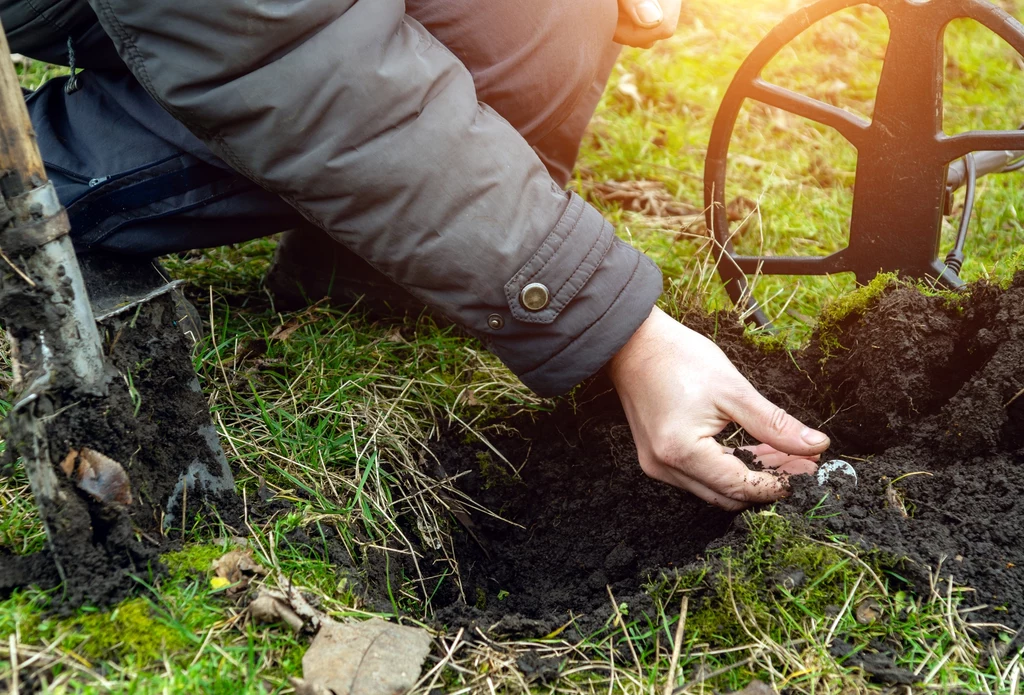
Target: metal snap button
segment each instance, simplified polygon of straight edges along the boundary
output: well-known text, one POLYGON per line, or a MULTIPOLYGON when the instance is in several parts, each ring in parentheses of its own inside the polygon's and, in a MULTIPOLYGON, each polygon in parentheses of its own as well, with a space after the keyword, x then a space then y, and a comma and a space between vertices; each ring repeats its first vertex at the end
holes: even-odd
POLYGON ((544 284, 538 283, 530 283, 521 290, 519 297, 520 302, 528 311, 540 311, 547 307, 550 301, 549 290, 544 284))
POLYGON ((502 317, 498 314, 490 314, 487 319, 487 323, 490 328, 494 330, 500 330, 504 325, 504 321, 502 317))

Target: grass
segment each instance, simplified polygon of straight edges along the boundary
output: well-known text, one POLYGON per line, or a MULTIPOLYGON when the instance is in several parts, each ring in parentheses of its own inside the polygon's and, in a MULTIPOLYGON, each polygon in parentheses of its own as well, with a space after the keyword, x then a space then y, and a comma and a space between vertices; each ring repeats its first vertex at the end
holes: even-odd
MULTIPOLYGON (((423 597, 458 574, 447 536, 448 504, 422 470, 430 439, 449 426, 469 437, 487 436, 495 413, 552 406, 529 393, 477 344, 423 317, 398 324, 372 321, 361 312, 318 305, 293 315, 275 312, 260 284, 274 246, 266 240, 168 260, 172 273, 189 281, 209 333, 195 354, 195 364, 246 501, 270 493, 292 506, 239 531, 261 564, 305 587, 335 616, 381 616, 416 623, 430 613, 423 597), (359 590, 360 572, 342 568, 291 541, 297 529, 314 539, 339 538, 356 566, 383 559, 388 598, 370 604, 359 590), (419 542, 439 549, 448 562, 419 568, 407 562, 419 542), (280 327, 294 328, 284 340, 272 337, 280 327)), ((662 692, 667 682, 686 694, 736 689, 755 677, 802 694, 884 690, 828 649, 829 638, 840 636, 861 650, 874 642, 899 644, 895 662, 925 677, 923 690, 1012 693, 1020 677, 1019 658, 977 641, 958 589, 937 579, 930 596, 912 596, 892 559, 867 554, 837 538, 811 538, 769 509, 744 515, 750 533, 747 548, 717 554, 698 572, 660 577, 648 587, 656 608, 646 614, 610 598, 619 617, 579 642, 567 643, 556 633, 543 640, 499 642, 461 631, 437 635, 437 647, 417 690, 473 691, 662 692), (555 683, 527 683, 517 659, 527 654, 562 664, 555 683), (876 601, 880 618, 868 625, 856 621, 857 606, 876 601), (806 575, 803 583, 781 586, 778 578, 797 567, 806 575)), ((239 541, 215 520, 192 518, 175 551, 164 557, 167 574, 138 577, 139 595, 110 610, 83 609, 67 617, 51 612, 52 594, 28 589, 0 602, 0 684, 35 674, 51 692, 291 692, 288 676, 298 674, 306 642, 281 628, 244 624, 238 606, 210 584, 209 562, 239 541)), ((676 220, 637 213, 596 193, 608 181, 657 181, 672 198, 701 208, 703 154, 718 103, 740 61, 770 27, 799 3, 693 0, 677 37, 649 52, 625 52, 584 143, 574 186, 596 203, 627 239, 656 258, 670 280, 665 302, 698 295, 712 308, 728 302, 713 274, 708 239, 676 220)), ((759 203, 738 243, 747 252, 822 254, 840 247, 848 220, 856 153, 833 132, 749 103, 738 123, 727 199, 743 197, 759 203)), ((781 84, 863 114, 870 114, 886 28, 875 10, 863 10, 832 18, 781 54, 765 75, 781 84)), ((1022 71, 1007 47, 976 27, 957 23, 948 37, 946 130, 1018 126, 1022 71)), ((1018 179, 1009 175, 982 180, 963 275, 1001 279, 1020 258, 1022 234, 1015 201, 1018 179)), ((854 285, 849 278, 760 278, 756 291, 772 315, 780 316, 788 332, 767 342, 799 341, 827 301, 838 300, 825 316, 840 316, 866 296, 842 299, 854 285)), ((0 480, 0 546, 22 554, 38 550, 46 543, 21 470, 0 480)), ((62 70, 36 63, 19 66, 24 85, 34 87, 62 70)), ((0 351, 0 375, 9 375, 8 353, 0 351)), ((995 630, 996 646, 1007 643, 1009 633, 995 630)))

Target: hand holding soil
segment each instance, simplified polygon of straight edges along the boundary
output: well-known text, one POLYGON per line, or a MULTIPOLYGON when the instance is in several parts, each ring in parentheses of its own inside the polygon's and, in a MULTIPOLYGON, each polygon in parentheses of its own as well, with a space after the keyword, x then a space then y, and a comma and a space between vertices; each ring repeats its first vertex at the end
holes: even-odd
POLYGON ((753 503, 771 502, 788 494, 787 475, 815 472, 818 455, 829 446, 828 436, 807 427, 761 396, 713 342, 673 320, 656 307, 634 336, 611 361, 609 373, 621 399, 636 444, 641 468, 652 478, 680 487, 715 505, 735 511, 753 503), (752 471, 714 438, 731 422, 735 422, 764 444, 751 448, 766 471, 752 471))

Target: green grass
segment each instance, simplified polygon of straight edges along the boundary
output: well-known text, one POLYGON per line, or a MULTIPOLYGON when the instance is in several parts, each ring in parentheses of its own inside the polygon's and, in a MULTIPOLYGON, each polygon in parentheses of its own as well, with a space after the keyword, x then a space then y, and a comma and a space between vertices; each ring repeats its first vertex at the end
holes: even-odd
MULTIPOLYGON (((415 622, 429 613, 422 599, 457 569, 446 533, 451 520, 419 465, 430 438, 450 426, 470 437, 487 436, 494 413, 551 407, 525 390, 478 344, 423 317, 397 325, 321 305, 289 316, 274 311, 260 285, 274 243, 259 241, 167 261, 174 274, 189 281, 209 334, 195 354, 195 364, 246 501, 267 490, 293 506, 240 530, 258 562, 314 592, 324 609, 338 616, 384 615, 415 622), (356 570, 344 570, 288 541, 296 528, 315 539, 339 534, 356 570), (361 599, 358 568, 384 556, 388 596, 372 605, 361 599), (451 562, 417 568, 404 561, 415 544, 437 547, 451 562), (276 327, 301 324, 286 340, 270 339, 276 327)), ((755 676, 802 694, 883 690, 828 653, 827 639, 838 635, 862 650, 873 639, 899 644, 898 664, 927 676, 932 689, 1009 692, 1010 659, 985 659, 985 646, 970 639, 956 588, 913 597, 891 559, 866 554, 834 538, 809 539, 793 523, 765 510, 744 516, 750 532, 747 548, 715 554, 701 570, 660 578, 649 587, 656 609, 649 614, 618 605, 623 617, 575 644, 559 637, 515 643, 468 641, 457 633, 437 635, 451 659, 428 675, 420 690, 520 692, 524 687, 515 656, 530 653, 564 662, 560 681, 535 690, 660 692, 667 678, 695 693, 738 688, 755 676), (669 673, 682 596, 688 597, 679 666, 669 673), (856 606, 869 599, 879 602, 881 618, 868 626, 855 621, 856 606), (798 587, 778 587, 777 576, 796 567, 807 576, 798 587)), ((237 541, 216 520, 189 518, 179 549, 164 557, 167 574, 138 577, 139 595, 110 610, 83 609, 67 617, 52 613, 52 594, 27 589, 0 603, 0 684, 11 679, 10 644, 52 692, 288 692, 307 642, 282 628, 245 625, 233 600, 210 586, 209 562, 237 541)), ((592 194, 597 183, 653 179, 677 199, 701 208, 703 155, 718 102, 747 51, 796 3, 693 0, 677 38, 649 52, 626 51, 586 137, 574 186, 591 197, 625 237, 655 257, 671 282, 665 301, 698 295, 712 308, 728 303, 711 268, 707 238, 681 235, 673 222, 625 210, 592 194), (620 85, 636 84, 638 99, 620 85)), ((844 243, 856 155, 834 132, 748 104, 738 123, 727 195, 759 201, 759 212, 739 241, 744 250, 821 255, 844 243)), ((854 11, 828 21, 781 54, 765 75, 778 83, 863 114, 870 114, 885 28, 875 11, 854 11)), ((948 38, 947 131, 1019 125, 1023 74, 1006 47, 978 28, 956 25, 948 38)), ((1021 264, 1022 232, 1015 201, 1019 178, 1008 176, 982 180, 964 276, 1005 279, 1008 268, 1021 264)), ((792 333, 761 339, 775 346, 800 340, 828 300, 836 300, 825 321, 857 309, 871 290, 844 299, 852 280, 761 278, 757 291, 773 315, 781 315, 792 333)), ((23 473, 19 466, 0 482, 0 546, 22 554, 40 549, 45 542, 23 473)), ((20 67, 24 85, 32 88, 63 70, 38 63, 20 67)), ((10 374, 9 356, 0 350, 0 376, 10 374)), ((492 458, 497 483, 505 470, 492 458)))

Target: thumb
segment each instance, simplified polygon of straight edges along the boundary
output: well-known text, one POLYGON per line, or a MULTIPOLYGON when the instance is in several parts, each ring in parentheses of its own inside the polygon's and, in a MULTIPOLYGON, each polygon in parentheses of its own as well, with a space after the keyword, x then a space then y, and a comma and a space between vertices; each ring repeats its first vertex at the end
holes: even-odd
POLYGON ((664 18, 664 13, 658 0, 632 0, 630 3, 630 13, 633 21, 638 27, 649 29, 657 26, 661 24, 664 18))
POLYGON ((808 427, 765 398, 748 382, 743 381, 743 386, 727 405, 727 415, 747 431, 750 435, 784 453, 803 456, 810 456, 823 452, 830 444, 829 438, 823 433, 808 427))

